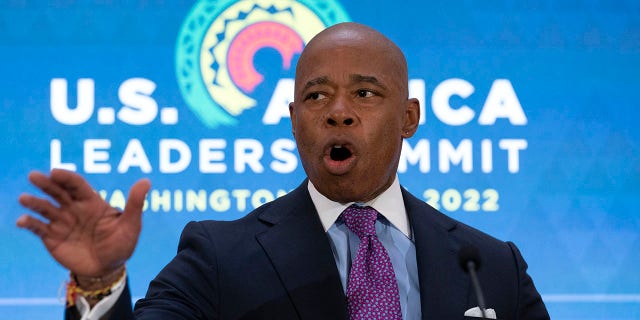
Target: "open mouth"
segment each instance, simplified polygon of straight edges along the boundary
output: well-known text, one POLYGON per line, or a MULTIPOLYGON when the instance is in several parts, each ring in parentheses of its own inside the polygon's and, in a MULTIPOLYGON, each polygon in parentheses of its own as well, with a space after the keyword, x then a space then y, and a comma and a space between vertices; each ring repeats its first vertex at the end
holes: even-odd
POLYGON ((352 152, 347 147, 339 145, 336 145, 331 148, 330 152, 330 156, 331 160, 338 161, 343 161, 351 157, 352 156, 352 152))
POLYGON ((329 144, 328 144, 324 154, 323 160, 328 173, 335 175, 343 175, 349 173, 356 165, 358 157, 355 146, 345 141, 335 141, 329 144))

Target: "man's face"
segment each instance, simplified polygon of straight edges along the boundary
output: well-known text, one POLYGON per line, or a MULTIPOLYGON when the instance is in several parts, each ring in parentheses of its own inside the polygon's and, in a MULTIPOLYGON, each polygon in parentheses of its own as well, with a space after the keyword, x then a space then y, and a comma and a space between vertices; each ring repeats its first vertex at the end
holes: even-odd
POLYGON ((303 166, 310 180, 319 191, 331 200, 343 203, 354 201, 369 201, 390 186, 395 176, 403 138, 414 134, 419 116, 417 99, 407 99, 407 88, 406 71, 385 46, 363 39, 350 39, 346 37, 336 37, 326 41, 318 41, 308 48, 299 61, 296 78, 295 100, 290 106, 293 131, 303 166))

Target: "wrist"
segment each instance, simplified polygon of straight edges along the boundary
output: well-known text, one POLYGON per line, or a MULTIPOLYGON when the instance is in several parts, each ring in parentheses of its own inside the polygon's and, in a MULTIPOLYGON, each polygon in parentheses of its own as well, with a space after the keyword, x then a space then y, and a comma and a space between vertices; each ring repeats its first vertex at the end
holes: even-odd
POLYGON ((93 291, 103 289, 109 287, 115 283, 124 276, 125 272, 125 266, 123 265, 108 274, 98 277, 94 277, 78 275, 72 272, 70 274, 71 281, 75 282, 77 286, 81 289, 85 291, 93 291))
POLYGON ((84 297, 91 307, 97 304, 101 300, 111 294, 113 289, 117 284, 122 282, 126 274, 126 268, 123 266, 101 277, 96 277, 80 276, 73 273, 70 274, 70 281, 67 286, 67 307, 74 306, 76 299, 80 296, 84 297))

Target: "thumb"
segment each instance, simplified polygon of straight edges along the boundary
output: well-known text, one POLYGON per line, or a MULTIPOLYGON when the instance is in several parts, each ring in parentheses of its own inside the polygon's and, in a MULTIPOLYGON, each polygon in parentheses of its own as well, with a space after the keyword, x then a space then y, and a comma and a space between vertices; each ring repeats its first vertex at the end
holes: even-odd
POLYGON ((121 217, 124 221, 123 222, 127 225, 135 226, 138 229, 140 229, 142 212, 146 195, 152 185, 148 179, 140 179, 130 188, 128 199, 124 209, 123 216, 121 217))

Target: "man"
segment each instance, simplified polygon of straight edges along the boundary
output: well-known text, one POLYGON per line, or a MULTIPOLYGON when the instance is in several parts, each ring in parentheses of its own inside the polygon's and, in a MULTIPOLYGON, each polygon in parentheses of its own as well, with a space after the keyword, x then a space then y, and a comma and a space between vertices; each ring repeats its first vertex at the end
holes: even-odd
MULTIPOLYGON (((477 306, 476 297, 467 274, 457 266, 457 252, 466 245, 476 246, 485 262, 478 275, 484 288, 487 307, 494 309, 499 319, 549 319, 547 311, 526 270, 526 264, 515 246, 498 240, 441 214, 400 187, 396 173, 403 139, 413 136, 418 126, 419 105, 417 100, 408 98, 408 78, 405 57, 397 46, 377 31, 356 23, 344 23, 326 29, 311 40, 301 55, 296 69, 295 101, 290 104, 292 130, 308 180, 289 194, 259 208, 240 220, 229 222, 192 222, 185 227, 176 256, 150 284, 146 297, 136 303, 135 318, 143 319, 462 319, 467 310, 477 306)), ((47 224, 25 214, 16 223, 38 235, 54 258, 71 271, 74 285, 68 291, 84 298, 71 297, 68 317, 89 313, 117 319, 131 317, 130 295, 126 286, 124 266, 134 249, 140 230, 142 205, 150 184, 147 180, 138 181, 131 189, 126 207, 122 213, 108 206, 79 175, 54 169, 49 176, 35 172, 29 175, 30 181, 58 202, 58 206, 30 195, 21 195, 19 203, 50 220, 47 224)))

